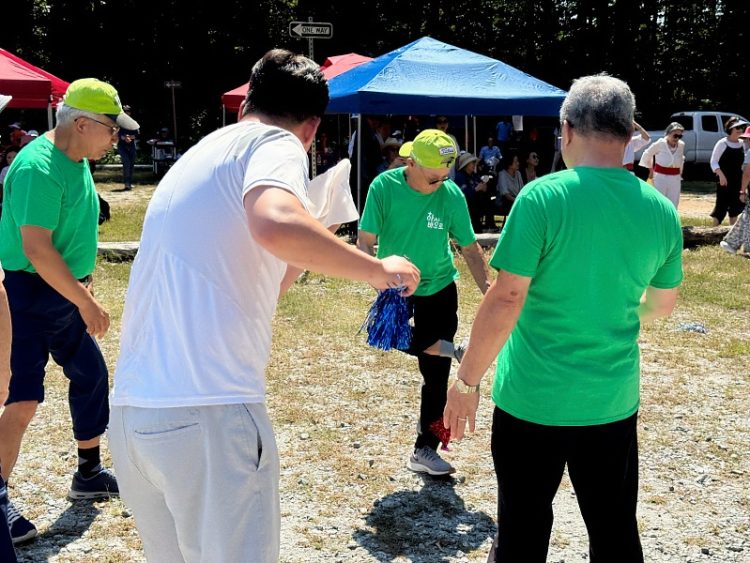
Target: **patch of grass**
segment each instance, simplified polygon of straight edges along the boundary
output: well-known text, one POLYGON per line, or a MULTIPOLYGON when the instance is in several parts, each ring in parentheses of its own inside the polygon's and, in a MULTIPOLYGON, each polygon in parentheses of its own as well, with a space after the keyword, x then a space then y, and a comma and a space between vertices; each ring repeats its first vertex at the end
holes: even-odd
POLYGON ((148 205, 148 201, 138 201, 136 202, 119 204, 111 207, 111 219, 100 225, 99 234, 99 241, 104 242, 135 241, 140 240, 146 209, 148 205))

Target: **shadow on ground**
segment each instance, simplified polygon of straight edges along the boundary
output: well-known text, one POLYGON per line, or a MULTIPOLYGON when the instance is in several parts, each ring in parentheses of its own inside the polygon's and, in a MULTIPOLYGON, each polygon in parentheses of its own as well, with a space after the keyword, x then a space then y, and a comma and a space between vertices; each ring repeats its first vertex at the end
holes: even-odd
POLYGON ((99 508, 93 503, 96 501, 79 500, 72 504, 45 530, 34 539, 24 544, 16 546, 19 563, 24 562, 33 562, 46 561, 59 554, 63 548, 79 539, 89 528, 100 512, 99 508))
POLYGON ((455 491, 455 480, 424 476, 421 491, 399 491, 377 500, 366 520, 367 528, 354 531, 353 539, 380 562, 392 561, 396 557, 406 557, 414 563, 447 563, 450 558, 460 558, 465 554, 478 548, 496 533, 496 526, 492 518, 484 512, 467 510, 463 501, 455 491))

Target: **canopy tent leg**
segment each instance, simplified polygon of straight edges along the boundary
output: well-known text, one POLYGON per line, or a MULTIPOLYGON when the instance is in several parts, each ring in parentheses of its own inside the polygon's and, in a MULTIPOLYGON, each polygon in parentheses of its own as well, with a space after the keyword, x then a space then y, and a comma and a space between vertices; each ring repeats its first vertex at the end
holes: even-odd
POLYGON ((464 142, 464 146, 467 152, 473 152, 476 156, 476 150, 472 151, 469 150, 469 136, 468 119, 468 115, 465 115, 464 132, 465 132, 464 137, 465 137, 464 142))
POLYGON ((476 116, 472 116, 473 122, 473 143, 475 152, 474 154, 478 156, 476 150, 477 152, 477 131, 476 120, 476 116))
POLYGON ((53 128, 53 115, 51 102, 48 102, 47 110, 48 124, 48 130, 52 130, 53 128))
POLYGON ((222 126, 226 126, 226 107, 223 103, 222 106, 222 126))
POLYGON ((362 211, 361 198, 361 176, 362 172, 361 165, 361 149, 362 127, 362 115, 360 112, 357 116, 357 133, 356 137, 357 157, 357 209, 361 216, 362 211))

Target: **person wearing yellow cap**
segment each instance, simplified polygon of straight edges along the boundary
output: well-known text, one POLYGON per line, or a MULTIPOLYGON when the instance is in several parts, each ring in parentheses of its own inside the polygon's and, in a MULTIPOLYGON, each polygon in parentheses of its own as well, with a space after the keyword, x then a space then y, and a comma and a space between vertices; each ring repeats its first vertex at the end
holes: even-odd
POLYGON ((441 442, 445 448, 450 437, 441 423, 452 357, 460 361, 461 348, 452 345, 457 328, 457 290, 455 282, 458 275, 450 245, 451 239, 458 245, 481 292, 485 292, 490 282, 490 274, 472 227, 466 200, 460 188, 447 176, 459 154, 456 144, 446 132, 427 128, 414 139, 401 146, 400 155, 406 158, 406 166, 382 172, 370 185, 361 221, 357 244, 365 252, 375 256, 375 246, 379 258, 394 255, 406 256, 420 269, 422 277, 419 286, 411 298, 414 314, 411 346, 406 352, 417 357, 423 380, 418 430, 413 452, 407 462, 407 467, 416 472, 438 475, 452 474, 456 470, 438 454, 437 449, 441 442))
MULTIPOLYGON (((92 77, 72 82, 58 107, 56 127, 33 140, 18 154, 5 177, 3 211, 0 223, 0 257, 5 273, 5 285, 9 297, 13 333, 9 395, 0 420, 0 460, 3 478, 7 481, 16 463, 24 433, 44 397, 45 366, 50 355, 59 364, 70 381, 69 401, 74 437, 78 443, 78 464, 68 496, 72 499, 96 499, 119 495, 115 475, 101 466, 99 443, 109 421, 108 371, 96 338, 104 336, 110 325, 109 314, 93 295, 91 287, 97 252, 99 202, 87 160, 100 158, 114 145, 120 126, 137 130, 138 124, 123 112, 116 88, 92 77)), ((36 536, 36 528, 10 502, 7 515, 13 540, 16 544, 36 536)))

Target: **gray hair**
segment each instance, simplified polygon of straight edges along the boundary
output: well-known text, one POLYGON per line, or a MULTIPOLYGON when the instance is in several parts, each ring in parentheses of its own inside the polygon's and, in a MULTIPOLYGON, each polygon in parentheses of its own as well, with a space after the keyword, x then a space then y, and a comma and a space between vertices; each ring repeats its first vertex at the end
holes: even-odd
POLYGON ((665 135, 669 135, 672 131, 679 130, 684 131, 684 127, 681 123, 677 122, 671 122, 667 127, 665 131, 665 135))
POLYGON ((56 116, 56 123, 58 126, 73 122, 80 117, 85 117, 97 120, 101 118, 101 116, 95 113, 78 109, 68 106, 63 103, 57 105, 56 116))
POLYGON ((627 84, 623 81, 605 74, 580 77, 574 81, 560 109, 560 118, 562 122, 567 120, 570 126, 583 136, 593 135, 611 137, 626 141, 630 139, 632 133, 635 108, 635 98, 627 84))

